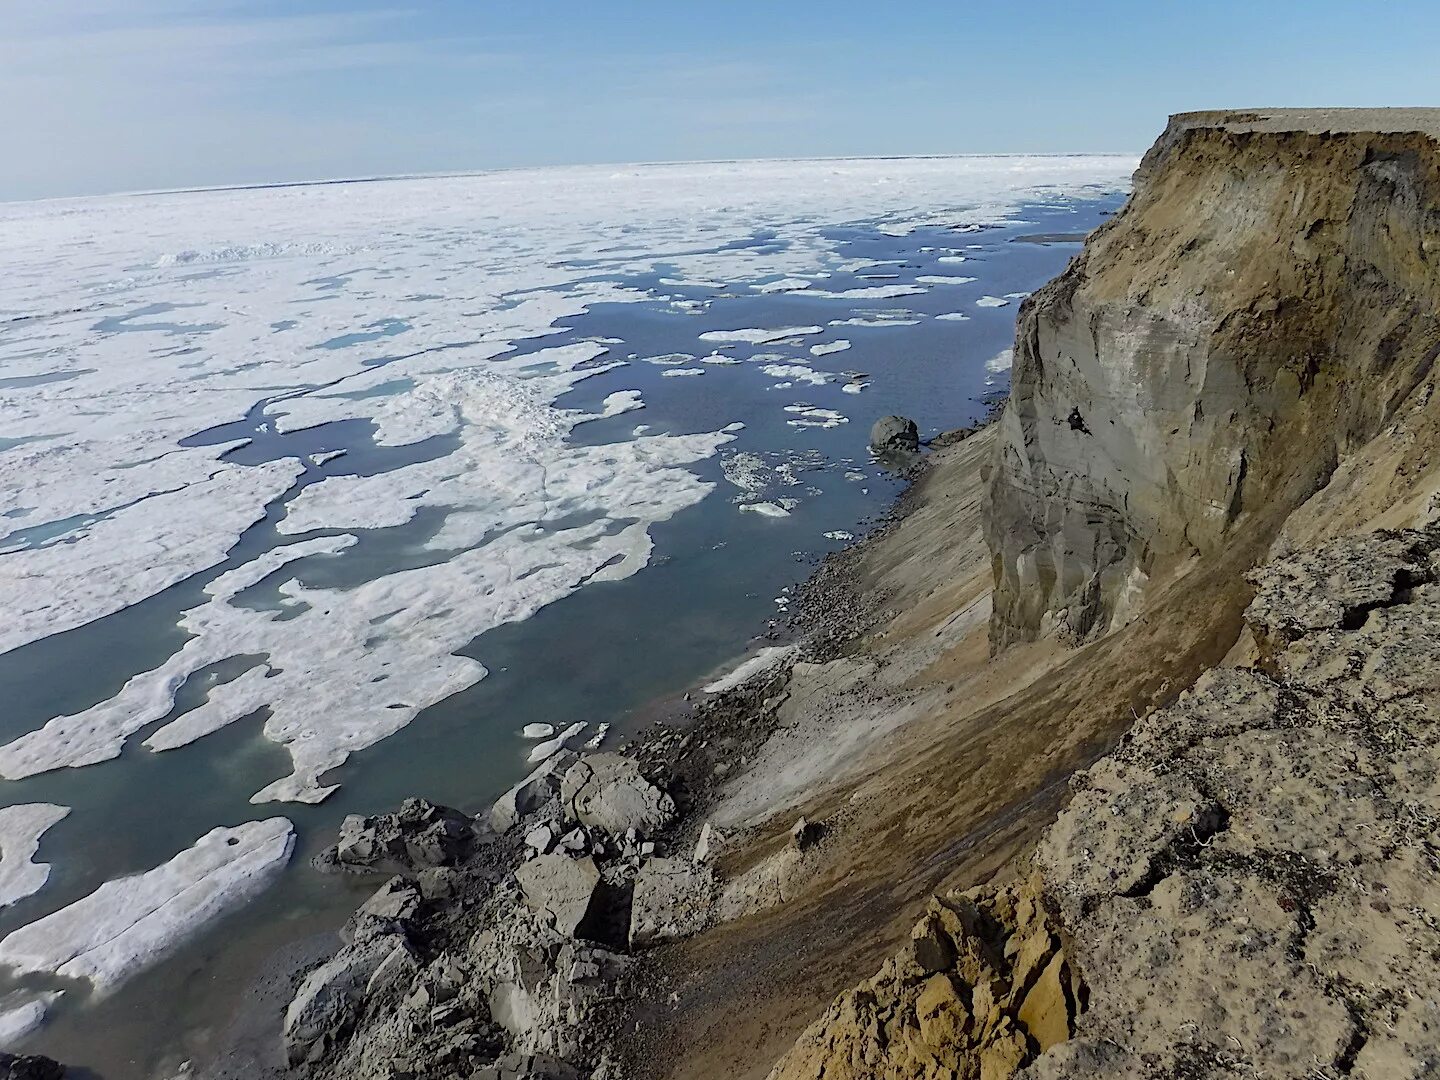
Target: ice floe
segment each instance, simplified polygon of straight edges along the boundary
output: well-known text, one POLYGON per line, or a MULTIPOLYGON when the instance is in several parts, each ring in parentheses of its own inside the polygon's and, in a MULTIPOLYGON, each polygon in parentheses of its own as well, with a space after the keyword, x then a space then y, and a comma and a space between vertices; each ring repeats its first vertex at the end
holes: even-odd
POLYGON ((832 428, 848 422, 848 418, 836 411, 803 404, 786 406, 784 412, 797 414, 795 418, 788 420, 788 424, 795 427, 832 428))
POLYGON ((916 277, 915 281, 919 283, 944 286, 949 285, 962 285, 974 283, 977 279, 973 277, 948 275, 926 275, 916 277))
POLYGON ((708 342, 724 342, 761 345, 790 338, 803 337, 822 333, 824 328, 819 326, 800 326, 780 329, 740 329, 728 331, 708 331, 699 335, 700 340, 708 342))
POLYGON ((798 651, 798 646, 772 646, 763 648, 728 673, 703 687, 705 692, 711 694, 720 693, 738 687, 757 675, 773 669, 798 651))
POLYGON ((774 378, 786 380, 792 385, 797 382, 805 383, 813 385, 822 385, 832 380, 829 375, 798 364, 766 364, 761 367, 762 372, 774 378))
POLYGON ((671 368, 662 372, 662 377, 684 377, 705 375, 705 368, 671 368))
POLYGON ((30 803, 0 808, 0 909, 36 893, 45 885, 50 873, 49 864, 32 862, 43 833, 71 812, 68 807, 45 803, 30 803))
POLYGON ((807 289, 811 286, 811 282, 806 279, 792 277, 753 286, 756 291, 763 293, 779 293, 799 291, 807 289))
POLYGON ((1010 302, 1007 298, 985 295, 975 301, 977 306, 985 308, 998 308, 1008 306, 1010 302))
POLYGON ((97 994, 109 992, 125 980, 154 964, 213 920, 262 891, 289 859, 295 839, 288 819, 278 817, 210 831, 192 846, 155 869, 104 883, 91 894, 0 939, 0 963, 20 974, 40 974, 90 980, 97 994))
POLYGON ((851 348, 851 341, 842 339, 812 346, 809 351, 812 355, 817 357, 845 351, 851 348))
POLYGON ((962 312, 950 312, 935 315, 934 318, 939 321, 971 321, 971 316, 962 312))

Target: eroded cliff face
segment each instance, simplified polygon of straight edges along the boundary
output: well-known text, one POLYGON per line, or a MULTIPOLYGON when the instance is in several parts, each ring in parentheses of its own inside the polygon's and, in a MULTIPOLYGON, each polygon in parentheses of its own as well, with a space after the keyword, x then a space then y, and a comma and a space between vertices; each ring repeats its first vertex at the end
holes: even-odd
POLYGON ((1028 300, 1019 314, 1010 403, 1004 412, 991 482, 987 535, 995 572, 992 648, 1049 635, 1080 643, 1122 624, 1141 609, 1148 585, 1244 537, 1261 554, 1292 512, 1325 485, 1342 461, 1386 430, 1426 378, 1440 349, 1440 154, 1434 111, 1375 113, 1188 114, 1177 117, 1141 164, 1129 204, 1091 239, 1067 271, 1028 300))

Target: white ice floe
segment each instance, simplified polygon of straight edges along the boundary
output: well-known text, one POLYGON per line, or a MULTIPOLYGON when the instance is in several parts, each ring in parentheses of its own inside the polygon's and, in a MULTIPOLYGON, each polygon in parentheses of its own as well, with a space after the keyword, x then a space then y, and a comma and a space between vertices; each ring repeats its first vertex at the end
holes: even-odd
POLYGON ((796 418, 786 421, 790 426, 800 427, 832 428, 848 422, 848 418, 833 410, 802 404, 785 406, 785 412, 796 414, 796 418))
POLYGON ((976 305, 985 308, 998 308, 1008 306, 1010 302, 1007 298, 985 295, 975 301, 976 305))
POLYGON ((39 1028, 46 1018, 50 1006, 64 991, 37 992, 29 999, 17 1004, 8 1001, 0 1006, 0 1050, 12 1051, 18 1042, 39 1028))
POLYGON ((842 387, 842 392, 853 395, 857 395, 863 392, 871 384, 866 381, 853 381, 842 387))
POLYGON ((985 365, 986 371, 995 374, 1010 370, 1013 362, 1013 348, 1006 348, 988 360, 985 365))
POLYGON ((846 290, 812 290, 806 295, 817 298, 843 300, 873 300, 897 298, 924 294, 927 290, 917 285, 883 285, 879 286, 858 287, 846 290))
POLYGON ((828 325, 835 326, 872 328, 913 326, 919 324, 921 320, 910 318, 896 318, 868 317, 860 316, 839 320, 832 320, 828 325))
POLYGON ((294 842, 293 826, 283 817, 212 830, 190 847, 154 870, 106 882, 89 895, 0 939, 0 963, 19 974, 41 974, 90 980, 97 994, 106 994, 128 978, 153 965, 220 915, 241 905, 267 887, 289 858, 294 842))
POLYGON ((637 390, 624 390, 612 393, 606 396, 602 403, 602 411, 599 418, 608 418, 644 408, 641 392, 637 390))
POLYGON ((16 804, 0 809, 0 908, 7 907, 39 891, 48 882, 50 864, 32 862, 43 833, 71 812, 68 807, 45 803, 16 804))
POLYGON ((851 341, 842 339, 831 342, 815 345, 810 348, 810 353, 817 357, 845 351, 851 348, 851 341))
POLYGON ((659 366, 678 366, 690 363, 696 359, 693 355, 684 353, 673 353, 641 358, 643 362, 659 366))
POLYGON ((957 254, 940 256, 936 262, 947 264, 954 264, 963 263, 969 261, 966 256, 957 254))
POLYGON ((797 382, 806 383, 814 385, 822 385, 832 380, 829 375, 798 364, 766 364, 761 367, 762 372, 774 378, 786 380, 792 385, 797 382))
POLYGON ((343 449, 331 451, 311 455, 309 459, 314 466, 318 467, 322 467, 329 462, 346 455, 347 451, 343 449))
POLYGON ((553 725, 546 723, 532 723, 524 726, 521 733, 522 738, 534 740, 549 738, 555 734, 555 729, 553 725))
POLYGON ((705 375, 705 368, 671 368, 662 372, 662 377, 684 377, 705 375))
POLYGON ((527 761, 532 764, 548 759, 561 750, 569 740, 575 737, 588 725, 584 722, 576 722, 554 737, 538 744, 533 747, 528 754, 527 761))
POLYGON ((819 326, 799 326, 779 329, 742 329, 727 331, 711 331, 700 334, 700 340, 719 343, 765 344, 790 338, 809 336, 822 333, 824 328, 819 326))
POLYGON ((836 541, 847 542, 854 539, 854 534, 847 531, 838 530, 823 532, 824 538, 836 541))
POLYGON ((731 366, 740 364, 742 361, 732 356, 725 355, 720 353, 713 353, 699 358, 699 362, 704 364, 722 366, 731 366))
POLYGON ((970 321, 971 316, 962 312, 951 312, 934 315, 934 318, 939 321, 970 321))
POLYGON ((918 276, 915 280, 920 283, 935 285, 963 285, 975 282, 977 278, 965 276, 939 275, 918 276))
POLYGON ((763 293, 778 293, 800 291, 810 288, 811 283, 808 279, 790 277, 775 281, 751 286, 757 291, 763 293))
POLYGON ((771 670, 798 651, 798 646, 791 645, 765 647, 725 675, 702 687, 706 693, 714 694, 730 690, 743 684, 757 675, 771 670))
POLYGON ((583 748, 587 750, 598 750, 611 728, 611 724, 607 723, 599 724, 595 733, 583 744, 583 748))
POLYGON ((761 502, 741 504, 739 508, 742 512, 751 512, 762 516, 780 518, 790 516, 790 509, 778 502, 765 501, 761 502))

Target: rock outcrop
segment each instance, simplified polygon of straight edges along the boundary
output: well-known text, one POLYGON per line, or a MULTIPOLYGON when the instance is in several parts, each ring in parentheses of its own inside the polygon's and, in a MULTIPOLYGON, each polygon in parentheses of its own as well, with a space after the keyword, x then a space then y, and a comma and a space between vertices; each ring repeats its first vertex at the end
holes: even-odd
POLYGON ((1027 1077, 1031 1080, 1214 1076, 1416 1078, 1432 1076, 1440 1060, 1440 833, 1440 526, 1429 530, 1345 538, 1257 570, 1247 619, 1260 649, 1256 668, 1215 668, 1175 704, 1141 719, 1118 750, 1072 780, 1076 796, 1038 845, 1031 880, 936 899, 907 947, 872 980, 843 995, 772 1073, 772 1080, 860 1077, 1027 1077))
POLYGON ((1189 560, 1245 543, 1259 559, 1290 513, 1326 484, 1343 460, 1386 429, 1428 379, 1440 345, 1440 122, 1435 110, 1332 111, 1177 115, 1137 171, 1132 198, 1116 217, 1093 235, 1068 270, 1025 302, 1019 315, 1010 400, 1003 414, 986 531, 995 569, 993 648, 1052 634, 1071 642, 1088 640, 1134 617, 1149 582, 1170 576, 1189 560))

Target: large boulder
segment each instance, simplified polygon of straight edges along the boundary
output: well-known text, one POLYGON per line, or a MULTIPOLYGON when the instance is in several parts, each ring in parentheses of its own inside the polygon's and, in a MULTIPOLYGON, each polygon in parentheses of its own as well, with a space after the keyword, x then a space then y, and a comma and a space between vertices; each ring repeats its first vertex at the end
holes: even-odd
POLYGON ((602 876, 592 857, 574 859, 557 852, 538 857, 524 864, 515 871, 526 905, 540 916, 549 920, 556 931, 573 938, 589 914, 602 876))
POLYGON ((311 971, 301 983, 284 1016, 283 1041, 287 1060, 293 1066, 320 1058, 336 1040, 345 1036, 354 1025, 359 1009, 367 994, 391 977, 413 973, 417 966, 409 947, 402 936, 390 935, 370 939, 344 947, 332 958, 311 971))
POLYGON ((913 420, 897 415, 888 415, 879 419, 872 427, 870 435, 870 446, 877 451, 895 451, 914 452, 919 450, 919 434, 917 425, 913 420))
POLYGON ((677 809, 671 797, 646 779, 633 759, 617 754, 600 753, 586 756, 574 763, 564 774, 560 792, 562 807, 566 816, 587 826, 600 828, 614 835, 621 835, 633 828, 638 836, 652 835, 673 820, 677 809))
POLYGON ((411 872, 431 867, 452 866, 463 860, 473 847, 475 836, 472 821, 461 812, 417 798, 406 799, 398 812, 368 817, 349 814, 342 823, 338 843, 333 850, 331 861, 344 869, 383 872, 411 872))
POLYGON ((562 779, 568 768, 576 762, 577 755, 569 751, 562 751, 544 762, 526 777, 503 794, 493 805, 490 812, 490 823, 497 833, 505 833, 526 816, 538 810, 560 793, 562 779))

